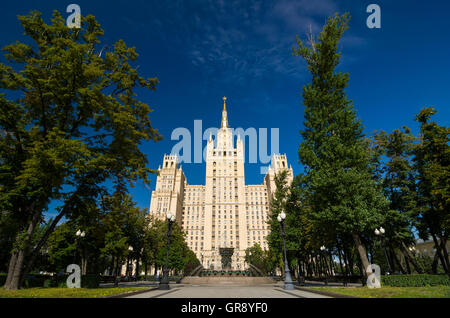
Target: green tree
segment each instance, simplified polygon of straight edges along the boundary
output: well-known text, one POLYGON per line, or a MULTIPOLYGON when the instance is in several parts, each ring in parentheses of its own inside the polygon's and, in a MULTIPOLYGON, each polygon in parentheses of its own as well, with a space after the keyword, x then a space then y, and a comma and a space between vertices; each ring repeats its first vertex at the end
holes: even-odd
POLYGON ((435 244, 437 253, 446 272, 450 274, 450 264, 448 252, 446 246, 450 232, 450 168, 449 170, 450 156, 449 139, 450 127, 440 126, 434 121, 429 120, 437 111, 433 108, 425 108, 416 116, 415 120, 420 123, 420 130, 419 143, 414 150, 414 166, 417 172, 417 207, 415 210, 416 226, 419 231, 419 235, 422 239, 427 240, 431 236, 435 244))
POLYGON ((201 265, 201 263, 194 252, 188 248, 187 244, 186 243, 185 248, 183 254, 185 255, 184 260, 185 265, 184 266, 183 271, 184 275, 188 275, 195 269, 199 266, 201 265))
POLYGON ((293 49, 293 54, 304 58, 312 75, 312 82, 303 87, 303 103, 305 107, 304 129, 301 133, 303 140, 299 148, 300 161, 305 167, 305 175, 308 194, 308 201, 311 206, 313 221, 325 231, 350 233, 357 248, 363 268, 367 268, 369 264, 362 236, 384 222, 381 212, 386 209, 387 202, 383 196, 380 188, 373 179, 368 143, 364 138, 362 124, 356 116, 352 103, 346 96, 345 89, 348 84, 349 74, 335 71, 341 57, 338 47, 340 39, 348 28, 349 14, 340 15, 336 15, 328 20, 316 41, 311 33, 309 46, 305 45, 300 38, 297 38, 298 47, 293 49))
POLYGON ((154 78, 144 79, 133 65, 139 57, 134 47, 128 47, 121 39, 108 50, 103 50, 100 38, 105 33, 92 15, 82 17, 81 29, 69 29, 59 12, 55 11, 50 24, 45 23, 38 11, 18 18, 29 40, 25 43, 17 42, 3 48, 6 63, 0 63, 0 88, 8 93, 0 94, 0 159, 1 163, 0 184, 0 210, 12 213, 17 229, 5 287, 10 290, 19 288, 24 276, 53 230, 63 217, 70 218, 72 210, 84 203, 82 197, 96 197, 107 179, 118 184, 143 178, 145 182, 150 169, 146 168, 146 155, 138 148, 143 140, 159 140, 160 136, 150 123, 149 114, 151 110, 148 105, 138 100, 138 89, 155 89, 158 80, 154 78), (57 214, 36 246, 32 246, 31 242, 49 203, 56 199, 63 202, 57 214))
POLYGON ((302 272, 301 267, 310 259, 310 255, 329 238, 332 233, 321 233, 319 236, 316 230, 321 229, 315 227, 310 216, 311 210, 308 200, 304 175, 301 174, 295 177, 289 189, 289 198, 286 205, 287 216, 286 219, 286 228, 287 246, 291 247, 290 256, 299 268, 302 272))
POLYGON ((249 264, 251 264, 260 270, 263 274, 267 274, 269 272, 268 255, 268 251, 263 250, 259 244, 255 243, 252 247, 247 248, 245 252, 245 262, 249 264))
POLYGON ((121 267, 123 263, 129 255, 130 240, 126 232, 127 222, 129 218, 129 214, 135 209, 134 204, 129 195, 117 191, 111 196, 104 199, 104 207, 107 212, 103 221, 105 228, 104 246, 101 250, 102 255, 104 258, 111 257, 112 267, 111 265, 113 276, 119 276, 121 267))
MULTIPOLYGON (((185 239, 185 235, 176 221, 173 225, 170 241, 169 257, 168 264, 169 268, 177 271, 181 271, 185 266, 189 260, 189 256, 188 253, 189 249, 186 243, 185 239)), ((160 232, 158 236, 161 243, 157 245, 161 247, 157 252, 156 264, 160 267, 164 268, 166 261, 167 241, 167 237, 168 225, 166 220, 163 224, 163 226, 158 229, 160 232)))
POLYGON ((382 184, 385 196, 389 199, 389 208, 385 213, 385 221, 383 226, 386 230, 386 240, 385 244, 393 251, 395 247, 399 248, 410 263, 415 267, 416 271, 420 273, 422 271, 413 257, 408 250, 408 246, 414 243, 414 237, 412 231, 414 224, 412 216, 412 212, 416 205, 415 196, 416 198, 416 175, 411 162, 412 153, 416 139, 411 133, 409 128, 403 126, 403 130, 397 129, 387 135, 383 130, 375 134, 374 139, 376 148, 378 153, 387 157, 387 161, 381 170, 382 174, 382 184))
POLYGON ((8 265, 8 260, 9 262, 11 252, 13 248, 14 238, 17 232, 17 225, 14 221, 13 213, 7 212, 0 213, 0 272, 4 272, 7 271, 8 265))
MULTIPOLYGON (((286 201, 289 195, 288 193, 287 174, 287 170, 282 170, 281 172, 275 175, 275 183, 276 189, 273 198, 271 202, 271 207, 268 220, 267 222, 269 226, 270 231, 267 237, 267 241, 273 258, 272 263, 276 264, 275 267, 284 268, 282 264, 284 263, 283 256, 283 245, 281 234, 280 224, 277 219, 277 217, 282 211, 286 211, 286 201)), ((286 223, 290 217, 286 212, 286 223)), ((286 240, 286 246, 288 250, 290 245, 286 240)), ((286 232, 290 230, 287 227, 286 232)))
POLYGON ((164 228, 167 232, 167 230, 164 226, 164 222, 160 220, 154 218, 148 215, 148 222, 150 225, 146 229, 144 237, 142 257, 142 262, 144 266, 144 271, 147 276, 149 266, 154 265, 156 270, 156 261, 158 253, 161 249, 163 249, 166 243, 164 233, 164 228))

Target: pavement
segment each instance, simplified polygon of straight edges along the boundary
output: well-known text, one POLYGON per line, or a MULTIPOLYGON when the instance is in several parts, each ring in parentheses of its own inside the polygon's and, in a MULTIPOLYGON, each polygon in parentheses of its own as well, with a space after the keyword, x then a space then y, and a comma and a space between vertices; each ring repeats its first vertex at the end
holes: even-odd
MULTIPOLYGON (((279 282, 271 284, 251 286, 233 285, 206 285, 184 284, 178 284, 175 282, 170 282, 170 290, 159 290, 157 289, 140 293, 133 294, 129 296, 124 296, 124 298, 331 298, 330 296, 299 289, 287 291, 283 289, 283 282, 279 282)), ((146 287, 150 288, 159 286, 159 282, 153 281, 137 281, 135 282, 123 282, 119 283, 119 287, 146 287)), ((299 286, 300 288, 305 287, 322 287, 326 285, 322 282, 312 281, 305 281, 304 286, 299 286)), ((329 282, 328 287, 342 287, 343 283, 333 283, 329 282)), ((108 288, 113 287, 114 283, 104 283, 100 287, 108 288)), ((349 283, 347 286, 358 287, 363 285, 354 283, 349 283)), ((297 282, 293 283, 298 286, 297 282)))
MULTIPOLYGON (((305 281, 305 283, 304 287, 324 287, 326 286, 324 282, 316 281, 305 281)), ((327 287, 343 287, 343 283, 329 282, 327 287)), ((363 285, 360 283, 347 283, 347 287, 360 287, 363 285)), ((297 282, 296 283, 297 285, 297 282)))
MULTIPOLYGON (((138 281, 134 282, 120 282, 118 285, 118 287, 154 287, 159 285, 159 282, 151 281, 138 281)), ((114 287, 114 283, 101 283, 100 286, 102 288, 110 288, 114 287)), ((172 284, 172 282, 170 283, 171 284, 172 284)), ((174 283, 175 285, 175 282, 173 282, 174 283)))
POLYGON ((132 295, 124 298, 209 298, 276 298, 331 298, 331 297, 314 293, 296 289, 287 291, 283 289, 283 283, 276 283, 278 284, 273 284, 253 286, 226 286, 222 285, 218 286, 210 285, 171 285, 171 290, 154 290, 132 295))

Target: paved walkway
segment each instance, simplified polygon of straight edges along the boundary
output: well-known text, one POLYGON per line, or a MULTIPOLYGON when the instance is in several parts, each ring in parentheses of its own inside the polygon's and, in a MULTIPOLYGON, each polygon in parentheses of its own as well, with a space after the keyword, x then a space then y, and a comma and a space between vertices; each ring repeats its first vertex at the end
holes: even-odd
POLYGON ((330 298, 330 297, 308 292, 295 289, 295 290, 286 291, 283 289, 281 284, 270 284, 272 285, 249 286, 214 286, 210 285, 206 286, 193 285, 175 286, 171 286, 171 290, 155 290, 127 297, 128 298, 330 298))
MULTIPOLYGON (((325 287, 325 283, 324 282, 316 281, 306 281, 305 283, 305 287, 325 287)), ((343 283, 329 282, 328 287, 343 287, 343 283)), ((360 287, 363 285, 360 283, 347 283, 347 286, 350 287, 360 287)), ((295 282, 296 284, 298 283, 296 282, 295 282)))

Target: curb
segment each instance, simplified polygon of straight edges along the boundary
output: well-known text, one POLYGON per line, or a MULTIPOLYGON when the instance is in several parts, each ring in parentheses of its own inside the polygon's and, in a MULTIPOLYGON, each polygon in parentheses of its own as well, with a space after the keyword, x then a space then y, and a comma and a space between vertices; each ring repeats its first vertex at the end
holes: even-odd
POLYGON ((102 298, 120 298, 137 295, 143 293, 144 293, 158 289, 158 287, 152 287, 152 288, 141 290, 128 292, 119 294, 105 296, 102 298))
POLYGON ((359 297, 341 294, 325 291, 312 290, 312 289, 300 287, 298 286, 294 286, 295 288, 306 292, 315 293, 321 295, 327 296, 335 298, 359 298, 359 297))

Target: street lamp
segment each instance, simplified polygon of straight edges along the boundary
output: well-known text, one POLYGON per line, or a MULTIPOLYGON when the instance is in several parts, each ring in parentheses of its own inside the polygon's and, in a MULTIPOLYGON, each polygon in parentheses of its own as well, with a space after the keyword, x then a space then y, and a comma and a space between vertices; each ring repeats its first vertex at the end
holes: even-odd
POLYGON ((128 248, 129 253, 128 256, 127 268, 128 278, 129 282, 132 275, 132 264, 130 264, 131 256, 132 251, 133 253, 133 248, 134 247, 130 246, 128 248))
POLYGON ((280 224, 281 231, 283 243, 284 256, 285 272, 285 276, 284 289, 287 290, 293 290, 294 288, 288 264, 286 251, 285 234, 285 226, 284 221, 286 217, 286 215, 283 210, 278 216, 277 219, 280 224))
POLYGON ((80 229, 75 233, 76 235, 76 248, 74 252, 74 259, 73 263, 75 263, 76 259, 76 253, 78 249, 79 241, 79 239, 85 237, 85 232, 80 230, 80 229))
POLYGON ((201 262, 202 268, 203 266, 204 252, 201 252, 201 262))
POLYGON ((381 241, 382 247, 384 251, 385 256, 387 263, 389 272, 387 274, 391 273, 392 272, 389 260, 385 246, 384 242, 384 238, 385 230, 383 227, 378 228, 380 229, 375 229, 374 234, 375 232, 375 235, 379 236, 381 241))
POLYGON ((168 241, 166 253, 166 261, 165 266, 163 270, 163 276, 160 282, 159 289, 166 290, 170 289, 169 282, 169 272, 168 263, 170 244, 170 238, 172 230, 173 223, 175 222, 175 215, 173 215, 169 212, 166 217, 167 217, 168 223, 168 241))
POLYGON ((320 248, 322 256, 322 264, 324 268, 325 274, 325 286, 328 286, 328 275, 326 265, 325 267, 327 260, 326 262, 326 257, 324 257, 324 255, 326 256, 326 251, 325 253, 326 248, 323 244, 320 248))

